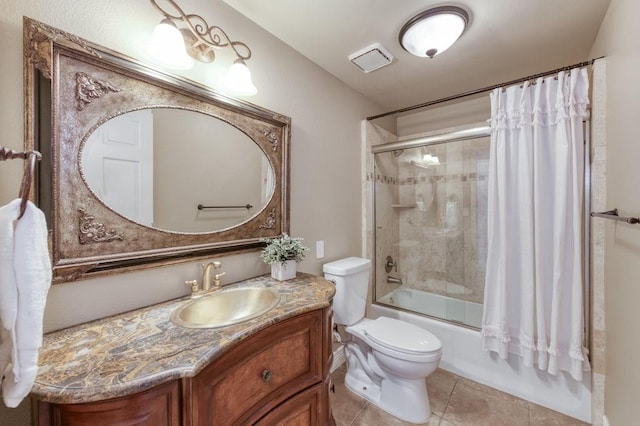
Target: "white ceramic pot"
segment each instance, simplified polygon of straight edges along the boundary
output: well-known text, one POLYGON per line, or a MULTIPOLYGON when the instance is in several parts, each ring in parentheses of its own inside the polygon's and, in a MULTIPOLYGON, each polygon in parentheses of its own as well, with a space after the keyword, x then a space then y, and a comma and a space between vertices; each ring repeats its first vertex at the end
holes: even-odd
POLYGON ((282 281, 288 280, 296 277, 296 260, 289 260, 284 263, 276 262, 271 264, 271 277, 277 280, 282 281))

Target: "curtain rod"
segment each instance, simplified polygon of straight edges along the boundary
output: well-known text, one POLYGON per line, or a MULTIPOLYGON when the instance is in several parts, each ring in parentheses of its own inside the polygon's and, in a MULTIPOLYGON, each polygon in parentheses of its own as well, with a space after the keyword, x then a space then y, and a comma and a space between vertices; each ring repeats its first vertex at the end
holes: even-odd
POLYGON ((522 78, 505 82, 482 88, 443 98, 396 110, 365 118, 369 121, 391 115, 410 111, 430 106, 437 104, 454 100, 490 91, 500 87, 522 83, 527 81, 554 74, 563 71, 567 71, 576 68, 592 65, 596 60, 604 58, 603 56, 590 60, 562 67, 549 71, 532 75, 522 78))

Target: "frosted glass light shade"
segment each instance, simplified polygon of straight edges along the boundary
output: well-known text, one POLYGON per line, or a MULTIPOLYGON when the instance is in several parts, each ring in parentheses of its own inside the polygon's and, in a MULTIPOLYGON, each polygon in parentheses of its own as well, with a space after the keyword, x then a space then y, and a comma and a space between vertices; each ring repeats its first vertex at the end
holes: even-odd
POLYGON ((244 96, 251 96, 257 94, 257 89, 252 81, 251 74, 248 68, 242 59, 237 59, 231 66, 228 71, 224 83, 227 90, 232 94, 244 96))
POLYGON ((154 28, 151 41, 146 51, 151 57, 155 61, 161 65, 171 68, 180 69, 188 69, 194 66, 193 60, 187 55, 182 35, 175 25, 165 19, 154 28))
POLYGON ((423 57, 433 57, 445 51, 454 44, 465 30, 468 20, 468 14, 462 9, 455 7, 447 7, 446 6, 428 10, 416 16, 406 23, 401 30, 400 35, 400 43, 404 49, 416 56, 423 57))

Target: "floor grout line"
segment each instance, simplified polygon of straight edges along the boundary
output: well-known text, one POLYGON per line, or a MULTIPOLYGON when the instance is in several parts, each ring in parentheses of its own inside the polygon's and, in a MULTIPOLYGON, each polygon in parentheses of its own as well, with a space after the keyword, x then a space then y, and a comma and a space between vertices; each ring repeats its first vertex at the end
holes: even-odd
POLYGON ((356 414, 354 418, 352 420, 350 424, 350 426, 354 426, 357 419, 365 410, 369 403, 368 401, 365 401, 365 403, 361 408, 356 414))
MULTIPOLYGON (((448 396, 447 401, 443 410, 440 423, 441 423, 444 418, 445 420, 445 415, 447 412, 451 398, 456 387, 460 381, 459 377, 456 376, 454 384, 451 389, 448 396)), ((451 422, 450 422, 450 423, 454 424, 451 422)))

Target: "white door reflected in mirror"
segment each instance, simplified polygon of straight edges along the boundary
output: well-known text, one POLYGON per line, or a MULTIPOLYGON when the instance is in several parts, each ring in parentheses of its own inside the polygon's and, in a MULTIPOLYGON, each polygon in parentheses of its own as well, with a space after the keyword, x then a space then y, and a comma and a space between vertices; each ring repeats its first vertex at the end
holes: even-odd
POLYGON ((110 207, 124 216, 138 223, 149 226, 153 226, 153 118, 151 110, 143 110, 128 113, 114 118, 100 126, 89 138, 82 153, 82 168, 85 178, 96 195, 110 207))

